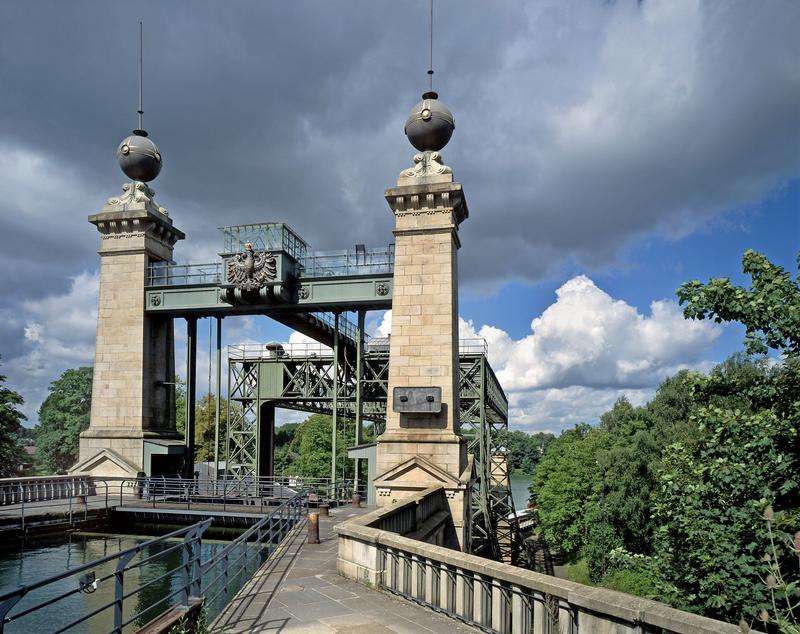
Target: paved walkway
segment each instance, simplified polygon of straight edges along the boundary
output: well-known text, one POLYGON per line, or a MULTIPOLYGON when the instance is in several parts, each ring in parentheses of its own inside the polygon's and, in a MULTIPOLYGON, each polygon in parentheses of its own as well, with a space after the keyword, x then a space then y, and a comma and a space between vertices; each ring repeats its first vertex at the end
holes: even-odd
POLYGON ((337 539, 332 529, 335 524, 366 511, 344 508, 331 511, 331 517, 320 517, 320 545, 306 545, 306 528, 302 527, 282 543, 283 557, 272 556, 229 604, 211 627, 214 632, 238 633, 251 632, 282 634, 298 633, 379 634, 449 634, 478 631, 455 620, 389 594, 368 588, 338 575, 336 571, 337 539))

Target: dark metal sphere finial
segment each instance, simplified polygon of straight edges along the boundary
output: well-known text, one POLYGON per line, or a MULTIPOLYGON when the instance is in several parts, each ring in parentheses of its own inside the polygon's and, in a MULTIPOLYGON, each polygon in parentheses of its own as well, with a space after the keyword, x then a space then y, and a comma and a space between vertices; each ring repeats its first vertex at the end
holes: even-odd
POLYGON ((412 145, 419 151, 438 151, 445 147, 449 141, 455 128, 454 116, 446 106, 439 100, 436 92, 430 90, 422 95, 422 100, 415 105, 408 117, 405 126, 405 133, 412 145))
POLYGON ((162 157, 156 145, 149 139, 146 130, 137 128, 132 134, 124 139, 120 144, 117 151, 117 159, 121 169, 128 177, 136 181, 148 182, 154 180, 160 172, 162 167, 162 157))

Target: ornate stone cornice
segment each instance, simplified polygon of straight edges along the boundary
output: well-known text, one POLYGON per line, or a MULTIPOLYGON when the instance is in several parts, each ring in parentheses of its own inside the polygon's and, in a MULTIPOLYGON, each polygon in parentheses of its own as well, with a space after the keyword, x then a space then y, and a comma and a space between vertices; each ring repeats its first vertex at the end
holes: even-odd
POLYGON ((128 252, 145 251, 156 257, 169 260, 175 243, 179 240, 185 238, 185 234, 176 228, 164 209, 157 206, 152 201, 153 191, 143 183, 126 183, 123 187, 123 196, 110 198, 100 213, 89 216, 88 221, 96 226, 101 236, 101 252, 128 252))
POLYGON ((452 211, 456 222, 460 224, 468 217, 468 209, 461 184, 457 183, 427 183, 429 184, 406 185, 385 190, 385 197, 395 216, 408 214, 417 215, 447 211, 452 211))

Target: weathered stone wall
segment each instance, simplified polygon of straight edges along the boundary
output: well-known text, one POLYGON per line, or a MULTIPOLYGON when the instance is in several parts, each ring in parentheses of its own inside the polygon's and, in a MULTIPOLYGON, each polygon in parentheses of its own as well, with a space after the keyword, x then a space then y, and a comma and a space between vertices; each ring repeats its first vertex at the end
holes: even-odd
POLYGON ((467 215, 460 187, 449 177, 433 183, 403 184, 384 193, 395 216, 395 254, 386 430, 378 439, 376 484, 379 506, 410 495, 437 483, 446 486, 452 515, 462 546, 468 543, 464 510, 468 502, 471 473, 468 468, 466 445, 459 432, 458 358, 458 278, 457 253, 459 246, 458 225, 467 215), (393 389, 404 387, 440 387, 442 407, 437 415, 394 412, 393 389), (438 468, 433 470, 422 464, 411 464, 416 459, 423 459, 438 468))
POLYGON ((152 261, 171 261, 174 242, 183 237, 163 211, 152 203, 152 190, 140 183, 128 185, 127 196, 110 199, 100 214, 90 216, 89 222, 96 226, 101 235, 100 256, 100 282, 90 426, 81 436, 79 462, 73 470, 108 476, 134 475, 143 469, 143 443, 145 438, 176 438, 174 414, 174 389, 162 383, 174 381, 174 347, 171 318, 147 317, 144 304, 147 267, 152 261), (105 453, 106 457, 93 461, 93 457, 105 453))

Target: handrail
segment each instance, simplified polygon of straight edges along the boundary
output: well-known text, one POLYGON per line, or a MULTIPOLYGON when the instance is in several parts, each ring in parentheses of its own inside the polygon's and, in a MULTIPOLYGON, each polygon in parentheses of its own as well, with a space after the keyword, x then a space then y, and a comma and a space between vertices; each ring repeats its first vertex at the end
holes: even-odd
POLYGON ((202 535, 214 520, 210 518, 146 541, 115 554, 104 557, 38 581, 0 593, 0 634, 4 631, 4 626, 80 592, 93 592, 99 584, 114 578, 114 599, 80 616, 58 630, 63 631, 82 623, 107 610, 114 610, 114 628, 110 631, 118 633, 131 623, 148 620, 147 615, 154 616, 154 607, 166 603, 168 608, 176 596, 180 595, 180 604, 187 605, 191 599, 208 596, 217 581, 224 579, 223 586, 211 594, 211 598, 207 603, 211 611, 220 610, 238 588, 235 584, 254 571, 254 564, 261 564, 261 552, 271 555, 275 547, 275 539, 279 543, 294 526, 305 521, 303 512, 307 505, 307 493, 301 490, 285 500, 220 551, 201 562, 202 535), (152 604, 126 618, 124 608, 125 602, 149 587, 180 572, 181 580, 176 589, 152 604), (176 550, 182 550, 181 562, 163 573, 131 589, 125 587, 125 573, 166 556, 176 550), (62 591, 59 587, 54 595, 14 614, 10 614, 19 601, 33 592, 72 577, 76 577, 82 573, 92 573, 78 579, 75 587, 62 591), (182 539, 179 543, 135 561, 136 556, 172 539, 182 539), (115 570, 97 577, 94 573, 95 569, 116 561, 115 570), (226 600, 221 606, 214 602, 223 594, 226 600), (238 557, 230 557, 237 549, 242 550, 238 557), (251 557, 249 549, 253 547, 257 550, 251 557))
POLYGON ((734 634, 740 631, 737 626, 679 610, 658 602, 601 588, 587 586, 441 546, 441 534, 430 530, 426 539, 417 539, 420 518, 429 524, 437 522, 436 508, 447 509, 444 487, 438 486, 412 495, 394 504, 339 524, 333 528, 339 539, 337 568, 342 575, 364 584, 396 594, 433 610, 441 612, 487 632, 530 634, 553 631, 560 631, 584 634, 621 628, 627 631, 658 631, 667 634, 734 634), (411 523, 409 513, 417 507, 416 526, 411 523))

